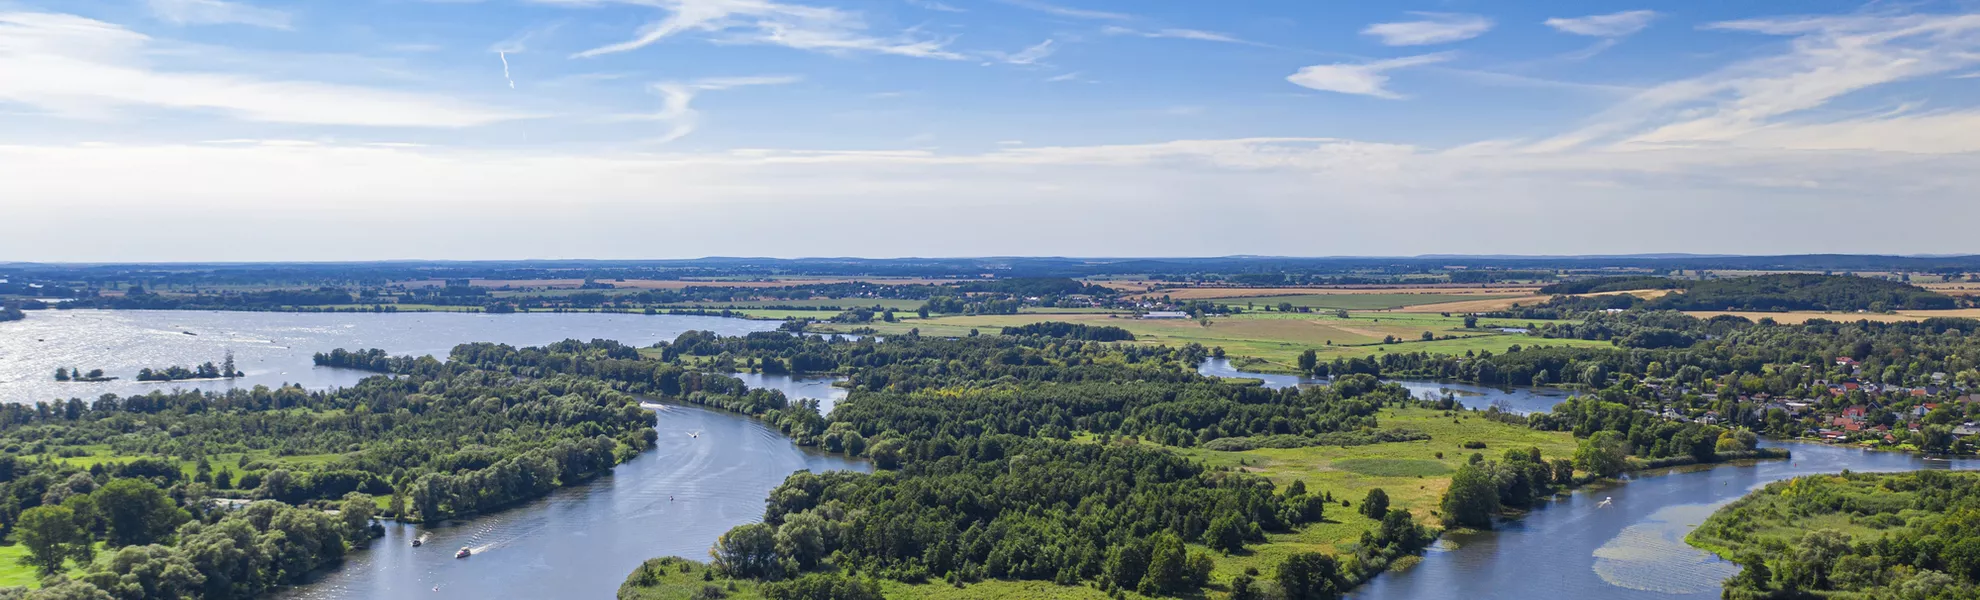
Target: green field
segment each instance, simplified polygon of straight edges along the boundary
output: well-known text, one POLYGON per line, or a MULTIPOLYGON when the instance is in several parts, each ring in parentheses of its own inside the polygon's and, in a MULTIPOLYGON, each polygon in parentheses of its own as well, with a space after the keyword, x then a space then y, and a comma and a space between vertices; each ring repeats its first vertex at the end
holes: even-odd
MULTIPOLYGON (((210 454, 209 465, 215 472, 224 468, 234 472, 237 477, 242 471, 239 465, 244 456, 247 463, 264 462, 280 467, 297 468, 319 466, 334 462, 343 458, 341 454, 320 454, 279 456, 267 450, 244 452, 210 454)), ((108 445, 99 444, 93 445, 68 447, 88 452, 84 456, 52 457, 57 461, 76 467, 86 469, 97 464, 113 465, 131 462, 142 456, 116 454, 108 445)), ((176 463, 186 478, 190 479, 197 474, 197 461, 178 460, 172 457, 147 455, 142 457, 169 460, 176 463)), ((325 410, 322 414, 335 414, 325 410)))
POLYGON ((923 336, 962 337, 974 330, 983 334, 995 334, 1005 327, 1048 321, 1057 321, 1121 327, 1135 334, 1139 343, 1177 345, 1192 343, 1224 348, 1229 355, 1262 359, 1261 370, 1292 373, 1299 354, 1308 349, 1317 350, 1322 360, 1375 355, 1384 352, 1425 352, 1455 354, 1476 351, 1502 352, 1512 345, 1536 345, 1609 347, 1607 342, 1536 338, 1497 331, 1497 327, 1525 327, 1534 323, 1528 320, 1481 319, 1478 329, 1463 329, 1463 317, 1445 317, 1435 314, 1355 313, 1344 319, 1328 313, 1250 313, 1210 318, 1208 325, 1196 320, 1147 320, 1107 314, 1039 314, 952 316, 925 319, 903 318, 899 323, 817 324, 812 330, 822 332, 845 332, 868 327, 882 335, 899 335, 915 329, 923 336), (1423 333, 1456 339, 1420 340, 1423 333), (1381 344, 1385 336, 1402 340, 1397 344, 1381 344))
MULTIPOLYGON (((1370 489, 1381 488, 1390 496, 1392 507, 1408 510, 1424 522, 1439 523, 1430 513, 1438 504, 1453 472, 1474 452, 1496 459, 1509 449, 1539 448, 1546 459, 1571 457, 1577 443, 1570 433, 1540 431, 1472 416, 1446 417, 1439 411, 1424 409, 1388 409, 1379 415, 1381 429, 1407 428, 1431 435, 1429 440, 1344 447, 1335 446, 1224 452, 1182 447, 1176 451, 1214 466, 1228 466, 1263 475, 1283 486, 1299 479, 1311 490, 1331 493, 1335 499, 1359 503, 1370 489), (1466 441, 1484 442, 1484 450, 1467 450, 1461 446, 1466 441)), ((1269 544, 1253 548, 1252 554, 1219 558, 1215 579, 1225 582, 1249 566, 1266 573, 1287 555, 1300 551, 1337 553, 1358 539, 1363 531, 1373 531, 1379 524, 1355 512, 1351 507, 1330 507, 1326 522, 1289 533, 1268 535, 1269 544)))
POLYGON ((1296 307, 1320 309, 1375 310, 1402 308, 1410 306, 1519 297, 1524 294, 1302 294, 1294 295, 1228 298, 1213 301, 1220 304, 1238 306, 1277 307, 1284 302, 1296 307))
MULTIPOLYGON (((27 547, 10 541, 0 546, 0 588, 11 587, 22 587, 39 588, 41 579, 35 568, 21 564, 19 560, 27 555, 27 547)), ((72 567, 67 572, 67 576, 74 577, 80 575, 82 571, 79 567, 72 567)), ((103 555, 105 548, 99 541, 98 545, 99 561, 103 555)))

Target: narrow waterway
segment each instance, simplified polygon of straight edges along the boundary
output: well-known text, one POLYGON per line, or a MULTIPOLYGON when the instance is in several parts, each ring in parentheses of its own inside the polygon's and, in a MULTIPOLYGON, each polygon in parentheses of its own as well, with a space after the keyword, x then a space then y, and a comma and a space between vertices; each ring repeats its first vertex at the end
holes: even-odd
POLYGON ((1502 521, 1495 531, 1447 536, 1444 543, 1456 548, 1430 551, 1415 568, 1380 576, 1348 596, 1356 600, 1415 600, 1438 598, 1480 600, 1582 599, 1631 600, 1718 599, 1722 581, 1737 571, 1737 566, 1686 544, 1683 538, 1718 508, 1770 482, 1793 477, 1850 470, 1866 472, 1980 468, 1980 461, 1925 459, 1917 456, 1808 443, 1764 442, 1763 446, 1789 448, 1793 459, 1648 473, 1611 486, 1580 491, 1514 520, 1502 521), (1605 499, 1612 500, 1608 507, 1597 507, 1605 499))
MULTIPOLYGON (((1686 544, 1684 538, 1715 510, 1771 482, 1807 475, 1852 471, 1891 472, 1930 469, 1980 470, 1980 460, 1948 460, 1811 443, 1764 441, 1762 446, 1790 449, 1794 458, 1653 471, 1629 476, 1622 482, 1579 490, 1533 510, 1522 518, 1499 521, 1493 531, 1448 535, 1413 568, 1382 575, 1347 596, 1355 600, 1413 600, 1455 598, 1474 600, 1592 599, 1615 600, 1718 599, 1722 581, 1739 570, 1737 566, 1686 544)), ((1498 389, 1440 382, 1397 381, 1419 396, 1452 394, 1467 408, 1495 406, 1523 413, 1547 411, 1569 395, 1563 391, 1537 388, 1498 389)), ((1210 359, 1198 368, 1203 375, 1260 379, 1273 388, 1326 384, 1326 380, 1241 371, 1223 359, 1210 359)))
MULTIPOLYGON (((1448 395, 1467 408, 1483 409, 1497 405, 1503 411, 1521 414, 1547 411, 1571 395, 1567 391, 1551 388, 1518 387, 1496 388, 1459 383, 1422 380, 1387 380, 1401 385, 1415 396, 1440 398, 1448 395)), ((1276 389, 1306 385, 1326 385, 1327 379, 1290 375, 1247 372, 1236 367, 1227 359, 1211 358, 1199 365, 1198 372, 1203 375, 1226 378, 1248 378, 1261 380, 1265 387, 1276 389)))

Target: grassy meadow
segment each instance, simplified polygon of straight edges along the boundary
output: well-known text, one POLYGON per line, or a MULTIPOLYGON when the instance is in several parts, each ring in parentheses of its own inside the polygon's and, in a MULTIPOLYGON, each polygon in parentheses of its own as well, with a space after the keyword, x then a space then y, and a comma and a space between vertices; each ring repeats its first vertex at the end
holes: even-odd
POLYGON ((1453 473, 1475 452, 1497 459, 1508 449, 1539 448, 1546 459, 1571 457, 1577 443, 1570 433, 1540 431, 1470 416, 1446 417, 1440 410, 1412 409, 1385 409, 1380 416, 1381 429, 1411 429, 1431 435, 1429 440, 1346 447, 1264 448, 1240 452, 1224 452, 1195 448, 1179 448, 1175 451, 1213 466, 1229 466, 1262 475, 1283 486, 1299 479, 1311 490, 1330 492, 1338 502, 1329 511, 1326 521, 1295 532, 1269 535, 1269 544, 1250 548, 1248 554, 1219 558, 1214 579, 1225 581, 1249 567, 1268 573, 1284 556, 1301 551, 1337 553, 1380 524, 1338 504, 1341 499, 1358 505, 1370 489, 1381 488, 1388 494, 1392 507, 1409 510, 1422 521, 1435 525, 1440 522, 1430 514, 1440 501, 1453 473), (1467 450, 1461 446, 1470 440, 1485 443, 1484 450, 1467 450))

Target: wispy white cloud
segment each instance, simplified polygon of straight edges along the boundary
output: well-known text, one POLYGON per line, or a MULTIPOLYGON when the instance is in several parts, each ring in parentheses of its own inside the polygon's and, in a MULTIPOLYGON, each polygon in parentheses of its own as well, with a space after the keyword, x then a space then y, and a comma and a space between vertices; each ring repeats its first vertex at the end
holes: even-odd
POLYGON ((0 102, 18 103, 64 117, 113 118, 124 108, 143 107, 216 112, 246 121, 393 127, 466 127, 524 118, 529 115, 471 104, 441 96, 318 82, 269 79, 241 73, 168 70, 152 66, 146 58, 153 39, 117 25, 71 15, 44 13, 0 13, 0 73, 0 102))
POLYGON ((238 24, 285 30, 291 28, 291 15, 283 11, 258 7, 243 3, 218 0, 147 0, 150 9, 154 15, 163 20, 182 25, 238 24))
POLYGON ((663 103, 660 112, 643 115, 627 115, 618 118, 625 120, 651 120, 665 123, 669 128, 655 143, 665 143, 675 141, 692 133, 699 125, 700 113, 692 107, 692 102, 701 92, 726 90, 741 87, 791 84, 800 81, 800 77, 779 75, 742 77, 711 78, 685 82, 666 82, 654 84, 651 88, 662 96, 663 103))
POLYGON ((1150 30, 1143 30, 1113 25, 1109 25, 1102 28, 1102 33, 1109 35, 1122 35, 1155 38, 1181 39, 1203 41, 1244 44, 1254 44, 1224 33, 1182 28, 1166 28, 1150 30))
POLYGON ((1053 40, 1048 39, 1040 43, 1013 53, 989 53, 994 58, 1005 63, 1017 65, 1031 65, 1052 55, 1056 50, 1053 40))
POLYGON ((1976 121, 1962 117, 1974 108, 1965 105, 1950 113, 1919 115, 1904 111, 1894 114, 1810 116, 1809 112, 1842 97, 1887 84, 1953 72, 1980 64, 1980 15, 1913 15, 1862 15, 1729 21, 1707 25, 1710 30, 1789 36, 1793 40, 1785 53, 1742 61, 1701 76, 1669 82, 1644 89, 1574 130, 1530 145, 1530 151, 1556 152, 1606 143, 1615 147, 1697 147, 1709 145, 1747 145, 1897 150, 1947 146, 1940 142, 1920 142, 1926 124, 1941 128, 1935 135, 1980 138, 1976 121))
POLYGON ((1435 53, 1363 63, 1339 63, 1304 67, 1286 79, 1290 82, 1308 89, 1402 100, 1403 96, 1386 89, 1389 77, 1384 73, 1391 70, 1438 63, 1449 59, 1451 55, 1447 53, 1435 53))
POLYGON ((1385 45, 1400 46, 1442 44, 1470 39, 1488 32, 1495 25, 1491 19, 1478 15, 1425 12, 1412 12, 1422 20, 1373 24, 1362 30, 1363 34, 1378 37, 1385 45))
POLYGON ((644 25, 633 39, 576 53, 572 57, 585 58, 637 50, 679 34, 694 32, 711 34, 718 43, 774 45, 809 51, 831 53, 870 53, 934 59, 961 60, 968 57, 946 49, 947 41, 919 37, 912 29, 892 37, 879 37, 867 34, 868 25, 859 14, 834 8, 781 3, 770 0, 535 0, 541 3, 576 6, 627 4, 653 7, 669 12, 668 17, 644 25))
POLYGON ((1649 26, 1659 15, 1653 10, 1632 10, 1614 13, 1571 18, 1549 18, 1543 23, 1553 28, 1566 33, 1586 36, 1611 38, 1629 36, 1649 26))
POLYGON ((1076 8, 1034 0, 998 0, 1002 3, 1018 7, 1063 17, 1094 20, 1130 20, 1135 18, 1131 15, 1120 13, 1076 8))
POLYGON ((1045 81, 1054 83, 1061 82, 1079 81, 1082 80, 1082 72, 1068 72, 1045 79, 1045 81))

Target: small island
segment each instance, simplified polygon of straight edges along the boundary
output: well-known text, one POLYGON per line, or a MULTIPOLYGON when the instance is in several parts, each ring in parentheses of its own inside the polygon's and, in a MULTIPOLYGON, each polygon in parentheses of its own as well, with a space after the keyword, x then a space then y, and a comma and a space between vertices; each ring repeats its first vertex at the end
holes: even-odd
POLYGON ((136 378, 138 381, 153 382, 163 382, 202 379, 231 379, 245 376, 236 368, 233 355, 230 351, 219 366, 210 361, 191 368, 176 365, 159 369, 147 368, 141 369, 136 378))
POLYGON ((112 381, 119 378, 112 376, 106 376, 102 369, 92 369, 86 373, 78 368, 58 368, 53 376, 57 382, 82 382, 87 383, 112 381))

